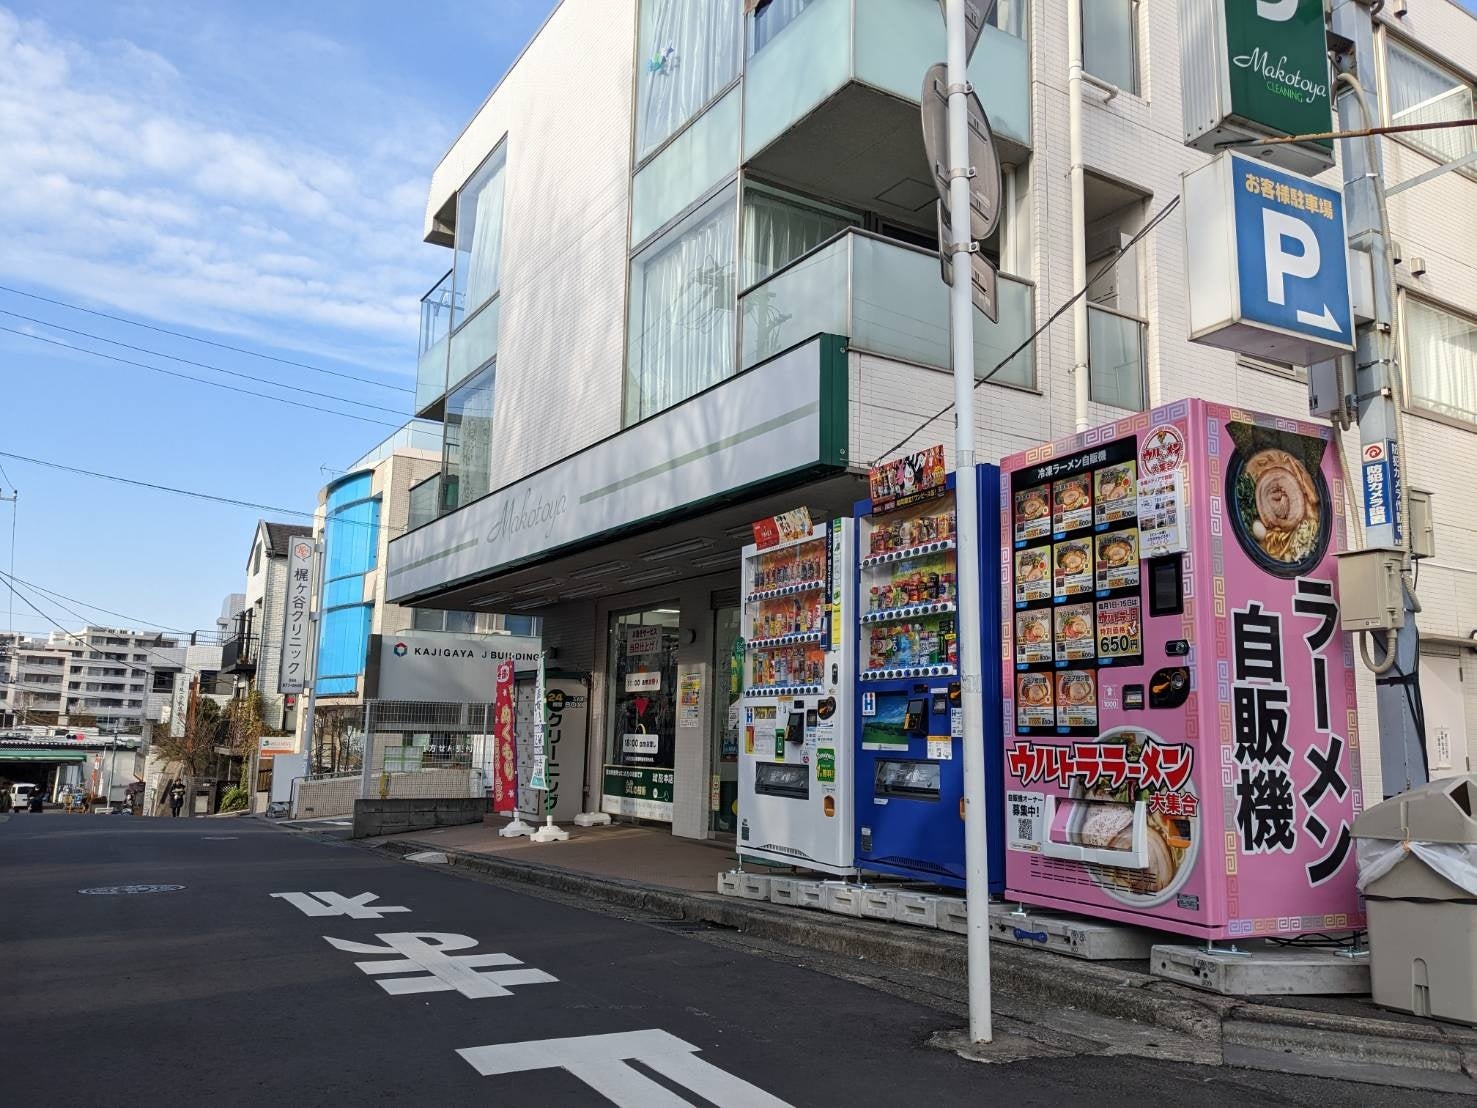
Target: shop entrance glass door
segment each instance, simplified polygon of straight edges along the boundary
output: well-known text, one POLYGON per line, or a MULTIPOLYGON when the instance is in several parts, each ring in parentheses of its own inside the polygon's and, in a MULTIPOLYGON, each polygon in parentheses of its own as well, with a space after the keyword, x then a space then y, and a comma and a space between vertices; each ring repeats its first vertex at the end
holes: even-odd
POLYGON ((681 610, 674 603, 641 611, 613 614, 610 619, 610 707, 602 790, 602 811, 615 815, 672 823, 673 807, 678 631, 681 610))
POLYGON ((710 828, 716 835, 733 836, 737 822, 739 710, 744 658, 744 645, 740 633, 740 609, 736 606, 719 607, 715 613, 715 653, 713 667, 713 695, 709 696, 713 714, 710 731, 713 737, 710 801, 710 828))

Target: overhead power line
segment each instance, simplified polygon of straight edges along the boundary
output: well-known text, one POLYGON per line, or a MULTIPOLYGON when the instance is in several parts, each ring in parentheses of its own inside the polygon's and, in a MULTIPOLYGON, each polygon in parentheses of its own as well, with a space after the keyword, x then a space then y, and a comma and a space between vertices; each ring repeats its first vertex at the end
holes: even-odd
POLYGON ((193 632, 154 621, 146 620, 116 612, 46 588, 11 574, 10 579, 37 592, 61 601, 68 601, 86 608, 127 621, 132 625, 150 627, 174 633, 187 635, 193 632))
MULTIPOLYGON (((1114 267, 1123 255, 1145 237, 1179 205, 1181 197, 1176 196, 1169 201, 1138 233, 1120 247, 1088 281, 1085 285, 1059 306, 1050 317, 1019 345, 974 383, 974 389, 987 382, 1021 353, 1032 346, 1038 337, 1042 334, 1075 303, 1085 295, 1092 286, 1114 267)), ((880 462, 905 445, 930 425, 953 409, 955 405, 952 401, 936 413, 928 417, 899 441, 877 456, 876 462, 880 462)))
POLYGON ((401 410, 333 394, 305 388, 185 358, 149 348, 135 346, 86 331, 70 328, 56 323, 0 308, 0 314, 73 335, 109 344, 131 351, 158 357, 218 373, 299 393, 397 415, 401 414, 401 410))
POLYGON ((275 396, 154 366, 34 334, 15 328, 0 326, 0 332, 5 332, 79 353, 202 384, 207 386, 267 400, 301 409, 308 409, 352 420, 394 428, 402 425, 381 420, 275 396))
POLYGON ((68 301, 52 298, 6 286, 0 285, 0 291, 103 318, 193 342, 323 374, 395 391, 414 393, 413 387, 378 381, 332 370, 197 336, 90 308, 68 301))

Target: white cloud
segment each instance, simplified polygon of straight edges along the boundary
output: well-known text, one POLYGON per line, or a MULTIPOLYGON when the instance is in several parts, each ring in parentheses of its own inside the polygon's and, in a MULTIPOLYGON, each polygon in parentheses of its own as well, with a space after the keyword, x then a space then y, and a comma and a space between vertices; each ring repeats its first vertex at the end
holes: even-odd
MULTIPOLYGON (((44 283, 68 296, 93 298, 125 311, 310 348, 324 342, 324 329, 347 331, 349 348, 399 372, 412 373, 418 297, 436 276, 437 256, 418 241, 430 161, 424 138, 429 126, 412 105, 399 105, 400 116, 380 119, 379 136, 356 148, 334 119, 354 112, 356 88, 344 88, 342 104, 324 105, 322 129, 317 134, 287 133, 252 115, 250 95, 213 103, 166 57, 131 41, 85 43, 59 35, 41 20, 24 20, 0 7, 0 243, 0 277, 44 283)), ((331 56, 341 47, 325 39, 298 45, 331 56)))

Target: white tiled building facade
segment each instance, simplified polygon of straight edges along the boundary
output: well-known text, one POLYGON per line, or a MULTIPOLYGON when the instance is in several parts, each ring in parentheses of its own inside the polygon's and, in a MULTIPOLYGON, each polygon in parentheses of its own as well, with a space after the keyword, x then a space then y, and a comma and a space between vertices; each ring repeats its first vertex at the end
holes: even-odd
MULTIPOLYGON (((951 401, 945 293, 938 282, 931 185, 917 132, 917 92, 925 66, 944 55, 935 0, 563 0, 433 172, 425 238, 454 249, 455 273, 426 300, 417 406, 447 424, 447 474, 461 483, 442 499, 436 543, 477 545, 467 505, 497 490, 537 487, 540 472, 587 448, 633 434, 633 424, 708 386, 720 406, 724 380, 821 332, 847 336, 844 473, 854 477, 951 401), (700 347, 712 364, 682 360, 700 347)), ((1477 455, 1477 171, 1451 172, 1392 200, 1407 383, 1407 482, 1435 494, 1437 556, 1420 567, 1429 729, 1446 728, 1455 770, 1466 764, 1466 733, 1477 736, 1477 680, 1461 642, 1477 631, 1477 500, 1467 490, 1477 455)), ((390 546, 390 596, 412 604, 537 613, 562 665, 592 674, 590 807, 598 807, 600 750, 611 739, 613 618, 627 611, 671 612, 680 625, 678 663, 722 665, 722 619, 738 577, 718 556, 771 501, 757 495, 675 513, 646 528, 645 547, 697 535, 716 552, 661 584, 641 585, 642 544, 629 534, 585 555, 562 548, 415 586, 394 582, 433 540, 415 535, 390 546)), ((1003 230, 987 247, 1002 271, 1001 324, 979 323, 981 373, 1073 296, 1066 6, 1059 0, 1000 3, 970 69, 1006 162, 1003 230)), ((1089 272, 1180 192, 1180 176, 1208 160, 1182 144, 1180 5, 1156 0, 1083 0, 1089 34, 1083 126, 1089 272)), ((1095 372, 1091 425, 1186 396, 1302 417, 1307 407, 1301 372, 1189 343, 1182 213, 1175 212, 1091 289, 1092 318, 1130 373, 1095 372)), ((1477 20, 1450 0, 1408 0, 1377 15, 1375 72, 1360 72, 1384 121, 1472 117, 1477 20)), ((989 460, 1074 431, 1073 320, 1068 311, 1036 339, 1029 357, 975 393, 979 457, 989 460)), ((676 831, 707 834, 716 720, 677 752, 676 831)), ((1382 139, 1387 181, 1392 185, 1477 148, 1469 129, 1429 140, 1382 139)), ((845 486, 795 483, 791 499, 833 512, 849 510, 845 486)), ((910 437, 911 447, 953 442, 951 415, 910 437)), ((1368 674, 1361 677, 1360 708, 1368 748, 1376 720, 1368 674)), ((1366 793, 1378 796, 1379 757, 1365 749, 1366 793)))

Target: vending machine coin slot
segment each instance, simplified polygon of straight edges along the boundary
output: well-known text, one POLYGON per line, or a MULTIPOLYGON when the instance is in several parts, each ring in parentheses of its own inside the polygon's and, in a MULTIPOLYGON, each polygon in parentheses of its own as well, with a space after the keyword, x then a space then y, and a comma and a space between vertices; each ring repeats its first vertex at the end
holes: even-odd
POLYGON ((931 693, 931 706, 930 710, 932 715, 947 718, 950 708, 948 690, 934 689, 931 693))
POLYGON ((1165 709, 1180 707, 1185 703, 1191 690, 1191 672, 1185 667, 1172 667, 1155 671, 1149 685, 1150 708, 1165 709))

